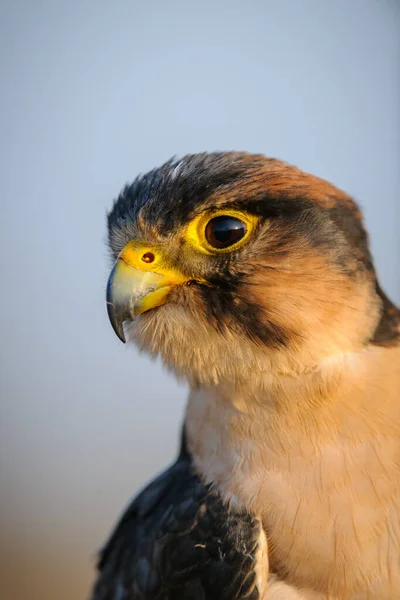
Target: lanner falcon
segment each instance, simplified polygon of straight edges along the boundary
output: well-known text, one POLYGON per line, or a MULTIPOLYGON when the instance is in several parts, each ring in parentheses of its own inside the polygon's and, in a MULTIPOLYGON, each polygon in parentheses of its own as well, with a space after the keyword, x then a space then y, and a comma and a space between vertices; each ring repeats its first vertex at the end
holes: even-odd
POLYGON ((117 335, 153 355, 160 355, 166 366, 190 384, 180 454, 175 463, 143 490, 128 508, 101 553, 92 600, 400 600, 400 312, 379 287, 359 209, 349 196, 325 181, 278 160, 243 152, 189 154, 140 176, 122 191, 108 216, 108 242, 115 262, 107 286, 108 316, 117 335))

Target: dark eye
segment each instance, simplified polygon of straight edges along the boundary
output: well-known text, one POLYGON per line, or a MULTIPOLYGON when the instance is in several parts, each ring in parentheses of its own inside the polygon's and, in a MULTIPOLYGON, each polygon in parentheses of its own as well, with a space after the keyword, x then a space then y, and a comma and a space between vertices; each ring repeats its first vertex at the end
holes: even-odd
POLYGON ((205 235, 206 239, 211 246, 218 249, 226 248, 234 244, 244 237, 246 233, 246 225, 240 220, 234 217, 228 216, 217 216, 209 221, 205 229, 205 235))

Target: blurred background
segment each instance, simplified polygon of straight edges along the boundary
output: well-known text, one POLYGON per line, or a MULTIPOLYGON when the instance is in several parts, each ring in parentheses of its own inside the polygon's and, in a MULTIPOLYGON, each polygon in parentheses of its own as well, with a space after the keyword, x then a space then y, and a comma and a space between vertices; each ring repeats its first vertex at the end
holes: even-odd
POLYGON ((174 156, 196 151, 233 149, 260 152, 286 160, 335 183, 357 198, 364 209, 381 282, 394 301, 400 302, 399 252, 400 244, 400 4, 398 0, 370 0, 190 1, 11 0, 0 3, 1 88, 1 289, 0 522, 0 600, 86 600, 93 575, 94 556, 128 499, 174 457, 186 393, 160 366, 119 343, 107 320, 104 291, 109 265, 105 243, 105 212, 126 181, 174 156))

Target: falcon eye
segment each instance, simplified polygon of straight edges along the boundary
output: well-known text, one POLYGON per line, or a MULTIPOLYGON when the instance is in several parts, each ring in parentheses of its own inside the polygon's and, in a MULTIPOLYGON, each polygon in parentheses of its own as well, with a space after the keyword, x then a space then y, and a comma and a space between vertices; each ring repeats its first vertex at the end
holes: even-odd
POLYGON ((223 249, 233 245, 245 236, 247 228, 244 222, 237 218, 230 216, 221 215, 213 218, 207 223, 205 230, 205 237, 210 246, 217 249, 223 249))
POLYGON ((199 214, 189 222, 184 231, 185 239, 197 250, 205 254, 211 255, 227 253, 234 251, 245 243, 254 231, 259 221, 259 217, 248 212, 228 207, 221 209, 216 208, 207 210, 199 214))

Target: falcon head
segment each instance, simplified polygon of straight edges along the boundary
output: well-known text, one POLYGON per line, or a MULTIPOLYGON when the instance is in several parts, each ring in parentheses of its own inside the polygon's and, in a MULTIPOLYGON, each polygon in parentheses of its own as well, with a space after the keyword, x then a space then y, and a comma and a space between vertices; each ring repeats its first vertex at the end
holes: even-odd
POLYGON ((113 328, 122 341, 130 340, 153 355, 160 355, 166 365, 192 382, 204 384, 246 378, 254 371, 292 374, 315 368, 324 360, 361 349, 371 342, 385 343, 385 331, 381 324, 383 313, 391 308, 377 283, 361 215, 352 198, 327 182, 280 161, 259 155, 229 152, 187 155, 181 160, 171 160, 159 168, 139 177, 121 192, 108 216, 108 242, 115 263, 107 285, 107 307, 113 328))

